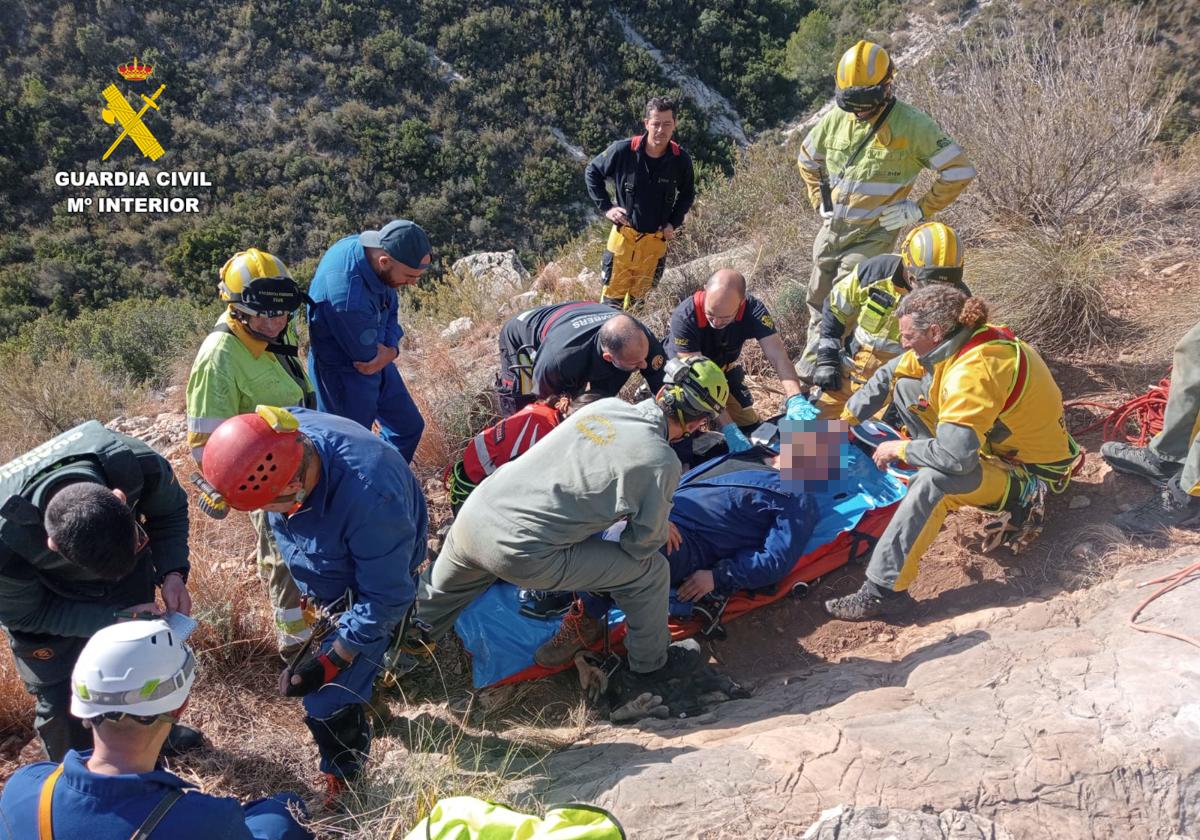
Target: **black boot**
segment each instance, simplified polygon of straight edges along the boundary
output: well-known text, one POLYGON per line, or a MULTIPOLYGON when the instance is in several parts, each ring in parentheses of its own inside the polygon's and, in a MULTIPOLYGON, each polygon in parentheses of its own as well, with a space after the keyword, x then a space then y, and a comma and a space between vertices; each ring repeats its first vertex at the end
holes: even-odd
POLYGON ((1189 496, 1182 488, 1177 474, 1169 480, 1164 487, 1140 507, 1113 517, 1113 524, 1126 533, 1133 535, 1144 535, 1168 528, 1183 528, 1191 530, 1200 530, 1200 497, 1189 496))
POLYGON ((890 592, 875 585, 869 581, 865 581, 858 591, 843 597, 825 601, 825 609, 833 617, 848 621, 863 621, 897 614, 905 611, 912 605, 912 598, 905 592, 890 592))

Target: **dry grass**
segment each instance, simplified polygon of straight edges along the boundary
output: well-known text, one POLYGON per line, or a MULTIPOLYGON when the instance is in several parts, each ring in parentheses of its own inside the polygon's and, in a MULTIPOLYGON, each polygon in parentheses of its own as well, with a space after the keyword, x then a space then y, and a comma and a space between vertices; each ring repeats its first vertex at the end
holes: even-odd
POLYGON ((1046 353, 1072 353, 1092 347, 1109 347, 1122 337, 1123 331, 1111 312, 1113 305, 1110 286, 1137 269, 1134 253, 1122 239, 1093 232, 1079 232, 1069 236, 1036 227, 1004 232, 982 247, 968 251, 965 278, 974 293, 985 298, 993 307, 992 320, 1011 324, 1020 336, 1046 353))
POLYGON ((1196 546, 1200 545, 1200 535, 1195 532, 1173 529, 1151 543, 1132 539, 1111 524, 1098 523, 1084 528, 1077 534, 1073 545, 1064 547, 1048 556, 1045 566, 1046 573, 1056 578, 1070 590, 1087 588, 1110 580, 1123 568, 1149 564, 1172 556, 1184 550, 1194 553, 1196 546))
POLYGON ((5 353, 0 360, 0 394, 4 395, 0 408, 0 463, 6 462, 48 439, 89 419, 98 419, 104 422, 142 403, 145 395, 142 390, 114 381, 92 362, 74 358, 64 349, 40 361, 21 353, 5 353))

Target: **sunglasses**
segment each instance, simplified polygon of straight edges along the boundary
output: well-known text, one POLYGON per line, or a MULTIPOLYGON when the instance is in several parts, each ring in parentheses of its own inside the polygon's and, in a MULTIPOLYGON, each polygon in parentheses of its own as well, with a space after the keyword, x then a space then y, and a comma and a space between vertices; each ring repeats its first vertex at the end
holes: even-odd
POLYGON ((135 520, 135 545, 134 552, 135 556, 139 554, 146 549, 150 541, 148 535, 140 523, 135 520))

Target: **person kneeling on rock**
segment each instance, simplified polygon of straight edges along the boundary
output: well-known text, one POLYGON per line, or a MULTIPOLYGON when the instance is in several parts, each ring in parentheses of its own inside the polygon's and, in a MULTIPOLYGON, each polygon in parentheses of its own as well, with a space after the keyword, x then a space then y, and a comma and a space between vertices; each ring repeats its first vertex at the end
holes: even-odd
POLYGON ((628 680, 648 686, 665 685, 692 667, 692 657, 668 644, 669 566, 659 550, 669 538, 668 516, 682 468, 669 444, 701 428, 720 413, 728 399, 728 382, 719 367, 703 356, 669 362, 664 384, 655 398, 632 405, 617 398, 602 399, 578 411, 547 434, 539 444, 486 479, 467 498, 435 563, 422 575, 415 617, 427 623, 435 640, 449 630, 463 609, 497 579, 535 590, 580 590, 609 592, 627 616, 628 680), (626 525, 617 542, 598 539, 596 535, 623 519, 626 525))
POLYGON ((853 594, 825 602, 826 610, 836 618, 858 621, 901 612, 912 603, 906 591, 917 576, 919 561, 938 533, 948 511, 969 505, 999 514, 988 528, 985 550, 1004 544, 1017 553, 1040 534, 1047 489, 1058 494, 1066 489, 1081 451, 1066 430, 1061 392, 1041 356, 1006 327, 987 323, 988 305, 947 284, 921 287, 907 295, 896 309, 904 353, 882 368, 850 399, 842 418, 856 424, 874 416, 891 393, 911 439, 880 443, 873 458, 881 470, 900 460, 917 469, 903 500, 872 552, 863 586, 853 594))

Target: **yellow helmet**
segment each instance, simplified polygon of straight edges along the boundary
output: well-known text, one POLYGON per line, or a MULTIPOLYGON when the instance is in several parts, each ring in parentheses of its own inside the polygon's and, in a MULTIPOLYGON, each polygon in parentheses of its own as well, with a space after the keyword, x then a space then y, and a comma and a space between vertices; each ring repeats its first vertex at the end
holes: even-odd
POLYGON ((861 40, 843 54, 836 68, 836 102, 842 110, 853 112, 873 109, 887 99, 889 92, 889 86, 894 76, 894 67, 888 53, 879 45, 865 40, 861 40))
POLYGON ((298 286, 284 263, 276 257, 264 251, 252 248, 237 253, 226 262, 219 272, 220 282, 218 287, 220 299, 228 303, 231 310, 242 314, 267 316, 285 314, 292 314, 304 299, 298 286))
POLYGON ((963 273, 963 256, 958 238, 952 228, 941 222, 934 221, 921 224, 910 231, 903 241, 900 251, 901 259, 909 274, 920 282, 936 282, 961 284, 963 273))
POLYGON ((725 374, 717 364, 704 356, 670 359, 664 369, 664 385, 657 397, 659 404, 666 410, 674 413, 681 424, 704 417, 714 418, 720 414, 728 400, 730 392, 725 374))

